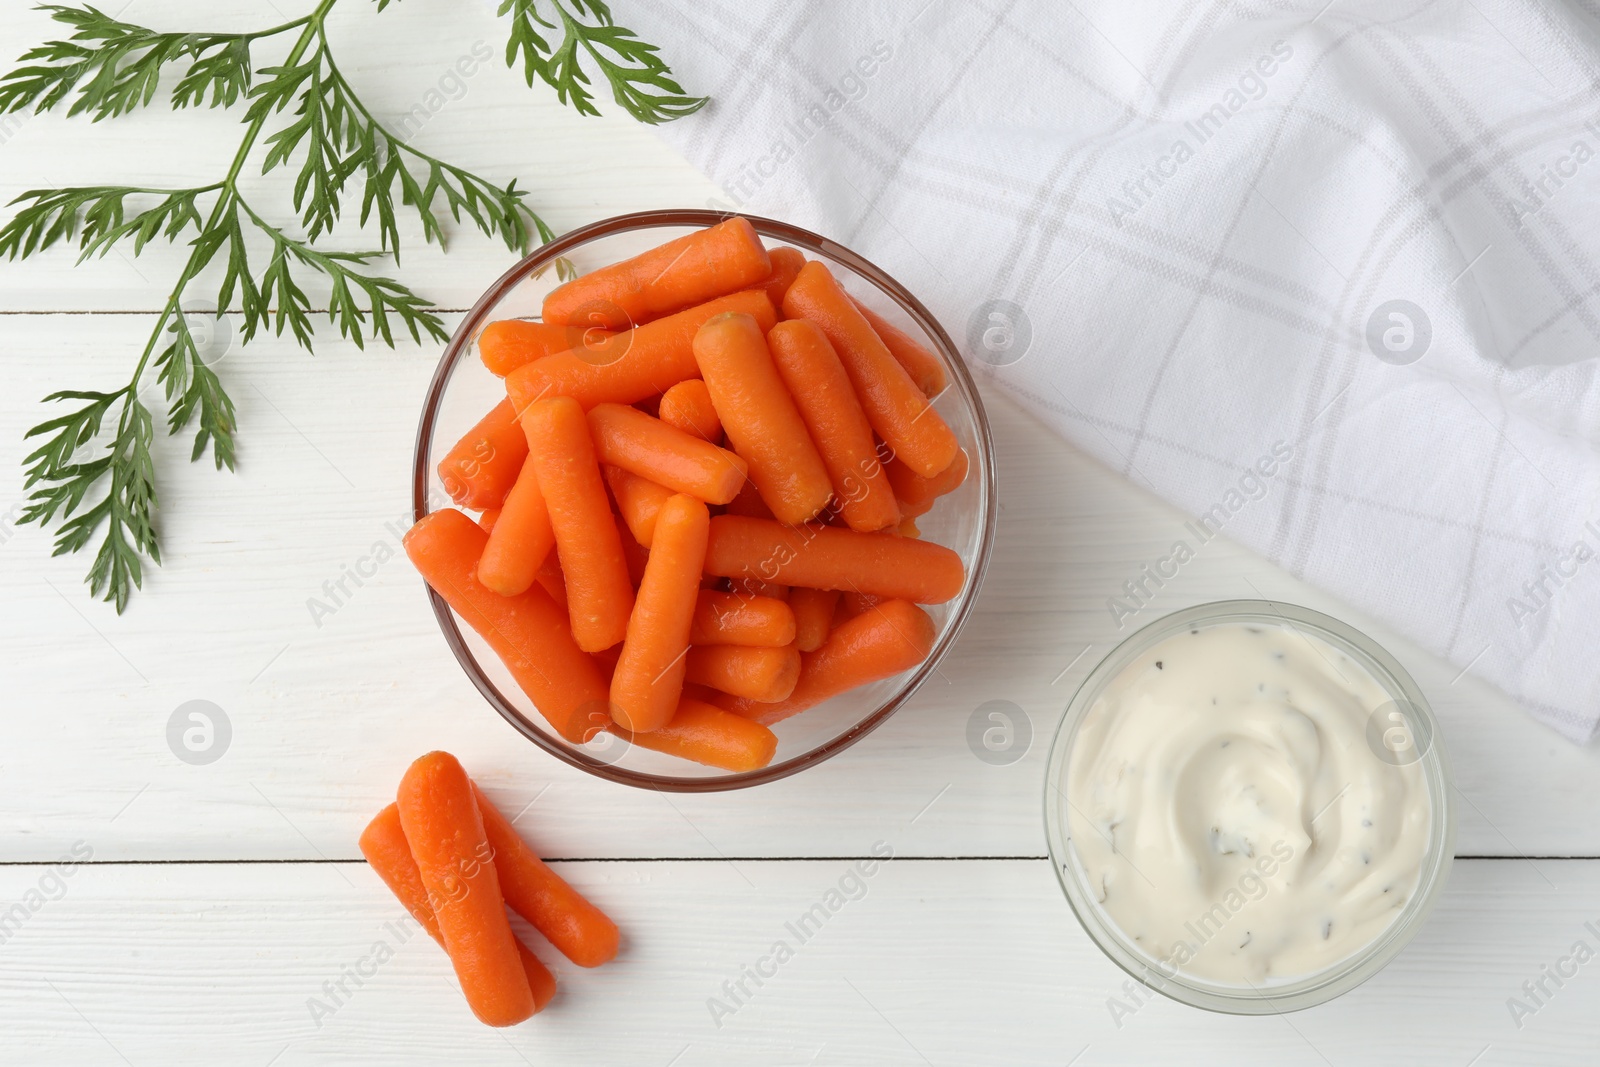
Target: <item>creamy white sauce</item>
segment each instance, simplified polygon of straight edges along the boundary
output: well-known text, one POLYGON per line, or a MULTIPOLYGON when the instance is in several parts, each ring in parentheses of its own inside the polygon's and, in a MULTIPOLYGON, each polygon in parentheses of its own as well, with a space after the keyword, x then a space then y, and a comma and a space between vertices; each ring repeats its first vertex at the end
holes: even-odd
POLYGON ((1315 974, 1357 953, 1387 928, 1417 889, 1432 816, 1423 769, 1416 761, 1400 767, 1378 757, 1366 738, 1369 717, 1393 698, 1366 669, 1320 637, 1286 625, 1220 623, 1168 637, 1123 669, 1087 712, 1074 741, 1067 778, 1071 838, 1096 897, 1109 918, 1165 971, 1235 985, 1275 982, 1315 974))

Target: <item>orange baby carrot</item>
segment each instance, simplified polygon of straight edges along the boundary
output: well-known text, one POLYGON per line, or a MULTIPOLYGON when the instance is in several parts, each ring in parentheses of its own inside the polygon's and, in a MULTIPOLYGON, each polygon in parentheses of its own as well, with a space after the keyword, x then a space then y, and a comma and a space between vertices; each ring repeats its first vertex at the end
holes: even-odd
POLYGON ((803 653, 812 651, 821 646, 830 631, 835 607, 841 595, 837 590, 822 590, 800 587, 791 590, 789 604, 795 620, 795 642, 797 649, 803 653))
POLYGON ((535 404, 523 418, 531 449, 530 461, 536 468, 539 485, 547 505, 566 588, 573 636, 583 651, 596 652, 622 640, 633 605, 633 590, 583 411, 570 397, 560 397, 535 404))
POLYGON ((769 251, 769 257, 772 267, 771 273, 761 286, 776 307, 781 307, 783 296, 805 263, 805 259, 802 253, 792 247, 782 246, 769 251))
POLYGON ((619 946, 619 932, 614 922, 542 861, 520 837, 511 823, 474 783, 472 788, 506 904, 530 923, 572 962, 584 967, 596 967, 614 958, 619 946))
POLYGON ((787 603, 773 598, 700 590, 690 630, 689 643, 696 645, 735 645, 761 647, 781 647, 796 642, 796 615, 787 603))
POLYGON ((658 410, 658 417, 670 426, 714 444, 722 437, 722 428, 704 381, 696 378, 683 381, 671 387, 662 395, 658 410))
POLYGON ((491 533, 500 513, 500 508, 490 508, 481 512, 477 521, 481 528, 487 533, 491 533))
MULTIPOLYGON (((614 675, 617 662, 620 657, 622 645, 620 644, 590 655, 599 665, 609 687, 609 681, 614 675)), ((597 706, 594 710, 594 717, 600 729, 609 729, 613 724, 610 714, 609 701, 603 709, 597 706)))
POLYGON ((890 600, 840 625, 819 649, 803 655, 799 680, 789 697, 780 702, 764 703, 747 699, 719 699, 719 705, 768 726, 841 693, 909 669, 924 661, 931 651, 935 635, 934 623, 924 610, 904 600, 890 600))
POLYGON ((731 447, 749 463, 749 476, 778 520, 794 525, 812 519, 827 503, 833 491, 828 472, 773 361, 758 323, 749 315, 729 314, 708 321, 696 335, 692 348, 731 447))
POLYGON ((750 313, 766 330, 777 321, 777 313, 764 291, 750 290, 717 299, 612 336, 582 350, 559 353, 539 359, 512 372, 504 379, 508 394, 517 411, 524 411, 537 400, 559 395, 572 396, 586 409, 602 402, 633 404, 664 392, 673 385, 699 375, 692 348, 695 332, 710 318, 726 312, 750 313))
POLYGON ((528 1018, 535 1010, 534 998, 505 911, 500 885, 470 781, 454 757, 445 752, 432 752, 419 758, 407 770, 398 789, 397 805, 402 828, 434 910, 442 938, 469 1006, 480 1020, 491 1026, 511 1026, 528 1018))
POLYGON ((665 726, 646 734, 633 734, 619 727, 614 728, 615 733, 634 744, 724 770, 738 772, 754 770, 768 765, 776 749, 777 739, 769 729, 749 719, 685 695, 681 700, 673 717, 665 726))
POLYGON ((436 469, 446 491, 460 507, 476 510, 500 507, 519 474, 527 454, 528 446, 512 404, 509 400, 500 403, 455 444, 436 469))
MULTIPOLYGON (((391 803, 376 816, 363 832, 358 845, 369 864, 423 929, 443 947, 444 941, 425 886, 400 822, 397 805, 391 803)), ((516 948, 532 993, 535 1013, 543 1009, 554 995, 556 983, 552 974, 518 938, 516 948)))
POLYGON ((728 293, 761 284, 771 273, 771 263, 758 235, 746 219, 734 217, 714 226, 685 235, 633 257, 596 270, 557 287, 543 301, 543 320, 550 323, 596 325, 619 330, 728 293))
POLYGON ((914 518, 910 517, 905 517, 896 529, 901 537, 919 538, 920 534, 920 530, 914 518))
POLYGON ((471 628, 483 637, 554 729, 570 742, 582 743, 592 731, 586 712, 596 701, 605 701, 608 687, 591 661, 573 641, 567 614, 541 587, 533 587, 515 597, 504 597, 484 587, 476 577, 477 564, 489 536, 461 512, 446 510, 429 514, 413 526, 403 539, 407 554, 423 578, 471 628))
POLYGON ((838 628, 844 623, 855 617, 858 613, 855 609, 855 605, 841 593, 835 605, 830 628, 830 633, 838 628))
POLYGON ((501 377, 534 360, 552 354, 595 344, 611 335, 607 330, 511 319, 491 322, 480 332, 478 340, 479 355, 487 369, 501 377))
POLYGON ((915 472, 897 458, 891 459, 884 469, 897 499, 909 509, 922 509, 919 514, 925 512, 935 499, 954 490, 963 484, 969 471, 969 460, 965 450, 959 452, 948 468, 932 478, 925 478, 915 472))
POLYGON ((625 559, 631 585, 636 589, 642 580, 649 553, 647 549, 638 543, 624 521, 620 516, 615 516, 615 523, 625 559))
POLYGON ((742 697, 759 702, 779 702, 790 695, 798 677, 801 661, 800 653, 792 646, 772 648, 725 645, 691 647, 686 658, 686 681, 696 684, 708 686, 733 696, 742 697))
POLYGON ((729 580, 729 586, 732 593, 745 599, 758 598, 774 599, 786 603, 792 593, 789 586, 752 578, 734 578, 729 580))
POLYGON ((602 463, 602 472, 620 514, 637 543, 648 549, 661 506, 674 494, 673 490, 622 468, 602 463))
POLYGON ((867 532, 878 531, 897 524, 901 513, 879 459, 872 430, 845 369, 821 329, 808 319, 794 319, 778 323, 767 335, 772 358, 788 392, 792 396, 826 466, 842 518, 851 529, 867 532))
POLYGON ((677 706, 684 678, 684 661, 697 601, 710 516, 704 503, 681 493, 667 501, 658 516, 649 558, 627 628, 627 637, 610 687, 611 713, 617 724, 633 733, 646 733, 667 724, 677 706))
POLYGON ((784 297, 784 313, 787 318, 810 318, 827 336, 845 367, 872 428, 909 467, 928 478, 946 468, 959 450, 958 442, 947 425, 823 264, 813 261, 804 266, 784 297))
POLYGON ((548 553, 535 579, 544 589, 565 616, 568 611, 564 577, 561 572, 557 553, 553 551, 548 553))
POLYGON ((860 615, 884 602, 884 598, 873 595, 851 591, 841 593, 841 603, 847 617, 852 618, 860 615))
POLYGON ((531 586, 555 542, 547 508, 539 485, 533 463, 525 461, 521 473, 513 486, 495 523, 478 566, 478 578, 483 585, 503 595, 511 596, 522 592, 531 586))
POLYGON ((946 388, 947 378, 943 363, 928 348, 852 296, 852 301, 883 342, 891 354, 929 399, 935 397, 946 388))
POLYGON ((590 410, 587 417, 595 451, 604 463, 623 468, 675 491, 712 504, 725 504, 732 500, 746 480, 748 466, 741 457, 628 406, 603 402, 590 410))
POLYGON ((886 533, 865 533, 825 526, 787 527, 772 521, 724 514, 712 520, 705 567, 707 574, 736 578, 748 575, 763 580, 810 588, 860 592, 924 603, 942 603, 960 593, 966 575, 960 557, 948 547, 886 533))
POLYGON ((728 513, 771 519, 774 516, 761 497, 753 482, 746 480, 736 497, 725 507, 728 513))

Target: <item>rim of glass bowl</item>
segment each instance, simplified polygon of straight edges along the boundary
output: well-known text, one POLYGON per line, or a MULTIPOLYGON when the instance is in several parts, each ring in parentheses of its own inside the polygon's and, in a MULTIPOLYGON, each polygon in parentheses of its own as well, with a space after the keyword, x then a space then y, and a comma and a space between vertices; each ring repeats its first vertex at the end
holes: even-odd
POLYGON ((1301 606, 1265 600, 1243 599, 1200 604, 1158 619, 1121 641, 1088 675, 1069 704, 1050 748, 1044 798, 1047 841, 1053 868, 1070 905, 1088 935, 1112 962, 1146 987, 1181 1003, 1217 1012, 1250 1015, 1281 1014, 1322 1004, 1360 985, 1390 962, 1425 923, 1446 883, 1453 859, 1456 814, 1450 801, 1451 775, 1439 727, 1429 704, 1407 671, 1376 641, 1342 621, 1301 606), (1070 831, 1062 811, 1069 757, 1078 727, 1107 684, 1141 653, 1165 638, 1195 625, 1249 621, 1303 628, 1328 641, 1360 662, 1394 699, 1407 701, 1415 711, 1414 731, 1428 740, 1421 760, 1433 814, 1418 890, 1401 913, 1378 938, 1359 952, 1327 970, 1289 982, 1247 989, 1164 970, 1157 961, 1136 947, 1094 901, 1071 841, 1070 831))
MULTIPOLYGON (((522 715, 480 669, 444 599, 428 587, 427 592, 442 633, 457 660, 484 698, 522 735, 556 758, 598 777, 638 787, 679 792, 713 792, 753 786, 784 778, 841 752, 878 727, 922 686, 960 634, 981 588, 995 535, 997 483, 990 426, 973 378, 946 331, 922 303, 879 267, 852 251, 811 231, 772 219, 743 214, 759 234, 843 263, 894 301, 933 342, 955 388, 973 414, 982 476, 980 483, 981 535, 974 558, 968 564, 969 578, 944 632, 926 660, 892 697, 850 729, 814 749, 759 770, 696 778, 683 778, 636 771, 603 762, 552 737, 522 715)), ((488 315, 525 278, 568 252, 595 239, 640 229, 713 225, 733 216, 729 213, 698 209, 644 211, 611 217, 577 229, 542 246, 503 274, 476 302, 451 337, 430 382, 418 426, 413 465, 413 521, 428 515, 429 448, 439 407, 452 373, 488 315)))

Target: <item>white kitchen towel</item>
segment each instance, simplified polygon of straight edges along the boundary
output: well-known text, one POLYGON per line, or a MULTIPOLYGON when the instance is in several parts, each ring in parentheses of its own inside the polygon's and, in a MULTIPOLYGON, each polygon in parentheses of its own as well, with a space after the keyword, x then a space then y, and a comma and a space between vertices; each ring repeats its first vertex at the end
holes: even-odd
MULTIPOLYGON (((1600 210, 1600 12, 1594 3, 1514 0, 913 0, 903 3, 630 0, 625 21, 662 46, 684 82, 714 102, 662 133, 726 190, 733 206, 810 226, 873 259, 915 290, 963 346, 968 361, 1084 450, 1196 516, 1187 531, 1149 570, 1171 576, 1212 532, 1221 530, 1501 687, 1565 736, 1588 741, 1600 722, 1600 210)), ((1131 632, 1156 578, 1106 590, 1107 615, 1131 632)))

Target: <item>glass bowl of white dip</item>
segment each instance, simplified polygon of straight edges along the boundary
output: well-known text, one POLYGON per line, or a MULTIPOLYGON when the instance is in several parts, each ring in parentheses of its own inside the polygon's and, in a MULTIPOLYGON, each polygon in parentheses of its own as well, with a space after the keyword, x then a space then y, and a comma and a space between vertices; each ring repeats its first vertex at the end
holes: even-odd
POLYGON ((1044 796, 1048 844, 1055 871, 1083 928, 1112 961, 1147 987, 1184 1004, 1234 1014, 1276 1014, 1321 1004, 1361 984, 1396 956, 1428 917, 1448 877, 1455 844, 1450 772, 1436 721, 1423 694, 1399 662, 1364 634, 1329 616, 1293 605, 1255 599, 1202 604, 1156 621, 1125 640, 1091 672, 1069 705, 1050 752, 1044 796))

